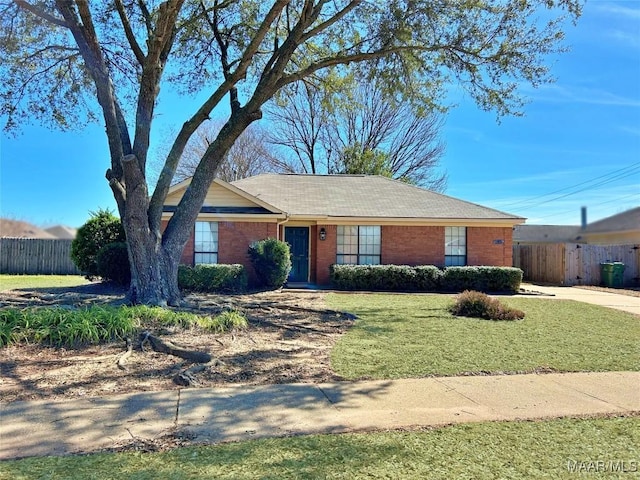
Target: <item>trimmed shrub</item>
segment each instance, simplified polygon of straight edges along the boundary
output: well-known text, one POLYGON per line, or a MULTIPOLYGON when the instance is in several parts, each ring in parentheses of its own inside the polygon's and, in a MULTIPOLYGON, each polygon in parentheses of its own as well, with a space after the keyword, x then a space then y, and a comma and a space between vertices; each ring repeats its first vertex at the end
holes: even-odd
POLYGON ((457 296, 455 304, 449 309, 453 315, 494 320, 516 320, 524 318, 525 313, 519 310, 508 307, 504 305, 498 300, 494 299, 483 293, 475 291, 467 290, 457 296))
POLYGON ((212 265, 197 265, 193 267, 184 265, 180 265, 178 269, 178 286, 182 289, 200 292, 222 292, 237 293, 245 291, 248 283, 246 271, 243 265, 239 264, 225 265, 227 264, 216 264, 212 265))
POLYGON ((273 238, 269 238, 252 243, 248 249, 248 253, 256 273, 259 285, 274 289, 282 287, 286 282, 292 267, 290 256, 290 249, 288 244, 273 238))
POLYGON ((127 244, 123 242, 116 242, 108 244, 100 249, 96 257, 97 274, 104 280, 111 281, 120 285, 129 285, 131 278, 130 266, 127 248, 127 244))
POLYGON ((111 211, 101 209, 97 212, 91 212, 91 217, 84 225, 79 228, 75 239, 73 240, 71 248, 71 258, 74 263, 87 279, 92 280, 97 277, 100 276, 97 269, 96 258, 99 251, 108 244, 118 242, 126 242, 125 233, 119 218, 114 215, 111 211))
POLYGON ((517 292, 522 281, 523 271, 517 268, 509 267, 473 266, 465 266, 461 267, 449 267, 445 268, 441 279, 443 291, 451 291, 460 292, 466 290, 473 290, 487 292, 517 292))
POLYGON ((335 264, 330 266, 330 275, 332 286, 337 289, 348 290, 418 291, 423 292, 448 291, 460 292, 466 290, 473 290, 489 292, 515 292, 519 290, 522 279, 522 270, 510 267, 448 267, 443 271, 434 266, 418 266, 414 267, 393 265, 339 265, 335 264))
POLYGON ((442 274, 443 276, 442 270, 432 265, 426 265, 424 266, 418 266, 414 267, 415 272, 416 290, 424 292, 433 292, 441 290, 442 274))
POLYGON ((433 291, 437 290, 441 273, 436 266, 426 266, 414 267, 403 265, 341 265, 335 264, 330 266, 330 276, 332 284, 335 288, 343 290, 421 291, 433 291))

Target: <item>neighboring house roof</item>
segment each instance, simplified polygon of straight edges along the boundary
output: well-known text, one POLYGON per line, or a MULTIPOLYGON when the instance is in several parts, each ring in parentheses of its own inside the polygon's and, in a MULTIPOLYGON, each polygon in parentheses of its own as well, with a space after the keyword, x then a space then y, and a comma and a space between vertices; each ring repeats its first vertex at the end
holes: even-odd
POLYGON ((56 237, 42 229, 26 222, 15 220, 0 218, 0 237, 23 238, 29 238, 52 239, 56 238, 56 237))
POLYGON ((514 227, 513 242, 516 243, 561 243, 583 241, 581 238, 582 231, 580 226, 556 225, 518 225, 514 227))
POLYGON ((268 204, 294 217, 319 217, 395 219, 424 219, 448 221, 460 220, 464 221, 473 220, 515 224, 525 222, 523 218, 434 192, 381 176, 356 175, 263 174, 232 182, 233 186, 268 204))
POLYGON ((588 234, 591 233, 616 233, 623 232, 640 231, 640 206, 626 211, 600 220, 592 223, 588 224, 584 232, 588 234))
POLYGON ((49 233, 55 237, 59 239, 75 239, 77 233, 77 229, 76 229, 62 225, 56 225, 45 229, 45 231, 49 233))

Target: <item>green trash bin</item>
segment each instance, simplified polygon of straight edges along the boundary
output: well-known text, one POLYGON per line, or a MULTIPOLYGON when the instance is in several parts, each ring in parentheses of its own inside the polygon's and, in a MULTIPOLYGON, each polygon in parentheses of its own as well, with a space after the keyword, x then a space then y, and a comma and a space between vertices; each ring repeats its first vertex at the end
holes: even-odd
POLYGON ((613 288, 622 288, 624 281, 623 275, 624 277, 625 264, 621 262, 613 262, 613 288))
POLYGON ((620 262, 608 262, 606 263, 601 263, 601 283, 605 286, 615 288, 621 288, 623 285, 623 276, 625 268, 625 264, 620 262))
POLYGON ((613 263, 600 263, 601 271, 601 284, 608 287, 613 287, 613 263))

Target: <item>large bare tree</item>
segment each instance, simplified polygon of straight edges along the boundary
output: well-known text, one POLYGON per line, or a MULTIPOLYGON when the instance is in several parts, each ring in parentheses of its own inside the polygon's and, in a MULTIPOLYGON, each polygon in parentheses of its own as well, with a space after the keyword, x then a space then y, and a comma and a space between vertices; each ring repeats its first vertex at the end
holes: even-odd
POLYGON ((374 81, 347 79, 331 90, 326 89, 322 91, 307 83, 286 90, 277 106, 269 109, 269 116, 276 120, 267 138, 273 144, 280 147, 283 155, 279 162, 282 169, 293 172, 314 173, 378 173, 441 192, 446 189, 447 177, 441 170, 440 160, 444 152, 444 145, 439 136, 443 118, 439 110, 415 111, 409 103, 400 98, 395 98, 374 81))
POLYGON ((226 153, 249 125, 261 118, 264 105, 284 87, 329 70, 338 76, 348 73, 376 80, 419 108, 437 103, 449 85, 458 84, 484 109, 494 109, 500 115, 520 112, 524 103, 516 87, 521 83, 537 85, 551 80, 544 59, 561 49, 562 32, 567 17, 576 18, 580 14, 581 0, 299 0, 0 0, 1 114, 8 118, 7 127, 12 129, 28 119, 44 120, 66 129, 100 117, 104 124, 111 164, 106 174, 125 228, 132 270, 131 301, 162 305, 180 302, 177 275, 179 259, 207 192, 226 153), (159 89, 169 81, 186 92, 206 91, 208 96, 183 122, 153 191, 149 193, 146 182, 148 153, 159 89), (202 156, 191 182, 164 231, 160 230, 163 205, 185 147, 198 128, 226 98, 231 110, 222 129, 202 156))

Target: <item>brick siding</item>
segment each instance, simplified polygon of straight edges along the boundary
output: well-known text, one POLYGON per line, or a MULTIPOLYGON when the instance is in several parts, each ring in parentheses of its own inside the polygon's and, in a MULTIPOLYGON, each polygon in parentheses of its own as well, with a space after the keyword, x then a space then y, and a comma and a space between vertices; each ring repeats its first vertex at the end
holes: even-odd
POLYGON ((467 265, 473 265, 512 266, 512 243, 513 231, 511 227, 467 227, 467 265))
POLYGON ((219 245, 218 262, 222 264, 243 264, 245 267, 249 276, 249 281, 254 282, 256 278, 253 267, 247 253, 248 247, 252 242, 272 237, 276 237, 276 223, 250 222, 219 222, 218 227, 218 237, 219 245))
POLYGON ((333 225, 318 225, 317 228, 325 228, 326 232, 326 240, 322 241, 319 240, 317 234, 312 243, 317 240, 317 254, 315 264, 315 282, 319 285, 328 285, 330 282, 329 271, 329 267, 336 262, 337 248, 337 226, 333 225))
POLYGON ((408 265, 433 265, 444 266, 445 242, 444 227, 436 226, 381 226, 381 262, 385 264, 408 265))
MULTIPOLYGON (((445 228, 441 226, 381 226, 381 260, 383 264, 444 266, 444 236, 445 228)), ((240 263, 246 266, 250 281, 255 280, 255 274, 247 254, 249 243, 269 237, 276 237, 276 224, 256 222, 219 222, 219 247, 218 262, 226 264, 240 263)), ((512 227, 467 227, 467 265, 478 265, 512 266, 512 227)), ((337 227, 333 225, 310 226, 310 281, 319 285, 329 285, 329 266, 336 262, 337 248, 337 227), (319 232, 322 227, 326 229, 326 240, 319 241, 319 232)), ((181 257, 181 263, 192 265, 194 257, 194 235, 193 230, 181 257)), ((163 230, 167 222, 163 220, 163 230)))

